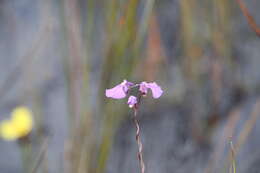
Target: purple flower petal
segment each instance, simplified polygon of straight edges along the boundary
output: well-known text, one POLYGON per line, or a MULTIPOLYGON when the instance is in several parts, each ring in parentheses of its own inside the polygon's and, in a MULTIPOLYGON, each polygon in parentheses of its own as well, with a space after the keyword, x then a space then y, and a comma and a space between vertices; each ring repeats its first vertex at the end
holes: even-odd
POLYGON ((106 89, 106 94, 105 92, 106 97, 108 97, 116 99, 120 99, 125 98, 130 87, 134 85, 134 84, 125 80, 123 82, 118 85, 117 84, 114 88, 108 89, 106 89))
POLYGON ((132 108, 137 104, 137 98, 134 96, 130 96, 127 103, 131 109, 132 108))
POLYGON ((144 95, 146 95, 148 91, 149 86, 147 82, 141 82, 140 84, 139 91, 144 95))
POLYGON ((108 97, 116 99, 121 99, 127 96, 126 95, 126 94, 124 90, 123 91, 123 86, 119 85, 115 86, 115 87, 110 89, 106 89, 106 97, 108 97))
POLYGON ((127 93, 130 88, 131 87, 135 84, 126 80, 124 80, 121 84, 123 87, 124 92, 127 93))
POLYGON ((149 83, 148 86, 152 91, 153 98, 159 98, 162 94, 163 92, 160 86, 158 85, 156 84, 158 83, 152 82, 154 83, 149 83))
POLYGON ((146 95, 148 91, 148 89, 151 89, 153 97, 154 98, 158 98, 162 95, 163 91, 162 91, 161 87, 154 82, 150 83, 148 83, 144 81, 145 82, 140 83, 139 91, 144 95, 146 95))

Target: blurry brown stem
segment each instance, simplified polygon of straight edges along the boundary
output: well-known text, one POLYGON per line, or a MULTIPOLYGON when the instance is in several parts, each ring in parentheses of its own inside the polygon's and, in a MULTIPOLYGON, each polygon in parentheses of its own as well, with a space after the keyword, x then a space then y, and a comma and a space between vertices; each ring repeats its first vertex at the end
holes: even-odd
POLYGON ((139 123, 137 119, 137 115, 138 109, 137 107, 134 107, 134 116, 133 118, 136 129, 136 139, 138 146, 138 158, 140 165, 141 169, 141 173, 144 173, 145 171, 145 163, 144 165, 142 150, 143 150, 142 143, 140 137, 140 130, 139 123))
POLYGON ((260 36, 260 29, 257 25, 254 19, 250 14, 242 1, 243 0, 236 0, 244 16, 246 17, 247 21, 249 24, 252 30, 256 33, 259 38, 260 36))

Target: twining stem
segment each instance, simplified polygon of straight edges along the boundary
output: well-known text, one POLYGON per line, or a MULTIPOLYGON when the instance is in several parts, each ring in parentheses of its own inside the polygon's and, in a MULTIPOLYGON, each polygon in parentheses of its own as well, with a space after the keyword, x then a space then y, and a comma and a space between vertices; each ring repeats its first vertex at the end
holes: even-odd
POLYGON ((137 107, 134 107, 134 115, 133 119, 136 129, 136 139, 138 146, 138 158, 141 169, 141 173, 144 173, 145 171, 145 163, 144 165, 142 150, 143 150, 142 143, 140 137, 140 130, 139 123, 137 119, 137 115, 138 109, 137 107))
POLYGON ((236 168, 235 155, 235 151, 232 140, 230 140, 231 155, 231 162, 230 173, 236 173, 236 168))

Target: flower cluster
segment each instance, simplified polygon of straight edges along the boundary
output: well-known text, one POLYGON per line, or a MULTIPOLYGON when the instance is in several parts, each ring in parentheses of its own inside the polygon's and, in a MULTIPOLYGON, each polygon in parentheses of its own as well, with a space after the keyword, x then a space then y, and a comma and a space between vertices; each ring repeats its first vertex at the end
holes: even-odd
MULTIPOLYGON (((140 92, 142 96, 146 96, 148 92, 149 88, 151 90, 153 98, 159 98, 162 94, 163 92, 161 88, 157 83, 153 82, 149 83, 144 81, 139 84, 135 84, 126 80, 123 81, 123 82, 110 89, 106 89, 106 97, 112 98, 115 99, 121 99, 126 97, 131 89, 137 87, 139 87, 139 92, 140 92)), ((132 96, 132 95, 128 98, 128 102, 127 103, 131 109, 132 108, 135 107, 138 102, 138 100, 136 96, 132 96)))
POLYGON ((5 140, 15 140, 26 136, 31 132, 33 125, 32 113, 31 112, 28 108, 22 106, 20 107, 15 108, 11 114, 11 118, 7 120, 2 121, 0 124, 0 137, 1 137, 5 140))

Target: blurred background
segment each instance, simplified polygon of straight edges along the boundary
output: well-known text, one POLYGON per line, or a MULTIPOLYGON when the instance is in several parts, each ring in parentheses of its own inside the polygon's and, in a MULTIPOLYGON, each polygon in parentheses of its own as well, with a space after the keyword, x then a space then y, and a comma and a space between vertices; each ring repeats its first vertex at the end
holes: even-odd
MULTIPOLYGON (((10 117, 10 112, 19 105, 27 106, 33 112, 34 126, 32 132, 26 138, 13 141, 0 140, 0 173, 7 173, 73 173, 131 173, 140 171, 137 155, 137 145, 135 139, 135 129, 132 120, 133 111, 126 105, 127 100, 114 100, 105 98, 105 88, 111 88, 126 79, 136 83, 143 81, 155 81, 163 88, 164 94, 160 99, 152 99, 151 93, 143 100, 138 118, 141 126, 141 137, 144 147, 143 153, 147 173, 204 173, 229 172, 230 164, 235 158, 238 173, 259 173, 260 167, 260 100, 259 96, 260 86, 260 40, 251 28, 235 0, 78 0, 0 0, 0 121, 10 117), (231 139, 234 145, 235 156, 231 157, 231 139)), ((260 0, 247 0, 244 5, 260 27, 260 0)))

